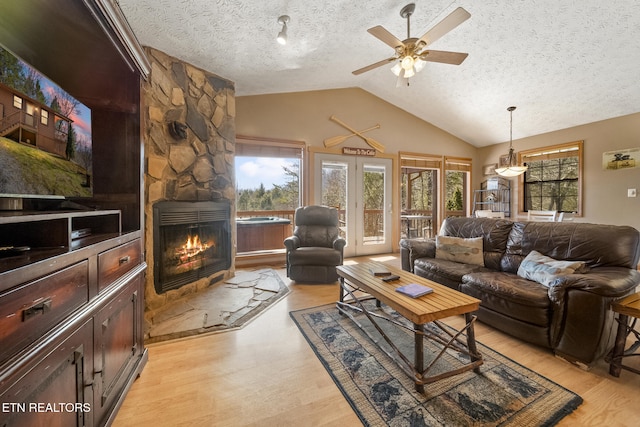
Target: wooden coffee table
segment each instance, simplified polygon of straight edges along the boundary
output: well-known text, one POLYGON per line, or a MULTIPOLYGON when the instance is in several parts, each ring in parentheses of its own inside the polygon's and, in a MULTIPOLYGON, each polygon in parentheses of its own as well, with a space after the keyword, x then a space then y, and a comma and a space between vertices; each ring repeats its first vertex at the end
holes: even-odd
MULTIPOLYGON (((337 266, 337 271, 340 282, 340 290, 339 301, 335 304, 340 312, 354 320, 353 311, 361 312, 368 318, 393 351, 382 350, 396 362, 415 382, 417 392, 424 393, 424 385, 448 377, 470 370, 477 370, 483 361, 475 343, 474 324, 477 317, 471 313, 479 308, 480 300, 411 273, 375 262, 368 262, 359 264, 337 266), (407 358, 378 324, 376 319, 388 321, 405 328, 407 327, 364 307, 363 300, 375 298, 377 307, 384 303, 413 323, 414 345, 414 358, 413 362, 407 358), (467 355, 470 359, 469 363, 447 372, 429 375, 429 371, 434 367, 437 360, 442 357, 449 348, 467 355), (412 298, 397 292, 396 288, 410 283, 417 283, 433 288, 433 293, 417 298, 412 298), (424 336, 440 344, 441 350, 425 369, 424 364, 423 341, 424 336), (466 324, 460 331, 453 333, 438 320, 454 315, 464 315, 466 324), (399 280, 386 283, 372 273, 372 269, 385 269, 394 274, 400 276, 399 280), (431 321, 438 327, 436 333, 424 326, 431 321), (355 291, 365 292, 366 296, 357 296, 355 291), (461 337, 466 333, 466 341, 461 337), (345 300, 346 295, 351 298, 345 300)), ((374 342, 379 342, 364 329, 374 342)), ((362 327, 356 320, 357 326, 362 327)))

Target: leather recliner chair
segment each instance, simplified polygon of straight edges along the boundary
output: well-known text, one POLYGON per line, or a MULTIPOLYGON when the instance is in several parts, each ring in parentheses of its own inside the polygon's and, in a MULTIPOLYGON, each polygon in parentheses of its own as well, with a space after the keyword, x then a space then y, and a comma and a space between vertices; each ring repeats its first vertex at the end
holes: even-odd
POLYGON ((292 236, 285 239, 284 244, 286 248, 286 267, 287 277, 297 282, 320 283, 334 283, 338 278, 335 267, 343 264, 343 249, 346 244, 345 240, 339 236, 339 222, 337 209, 325 206, 305 206, 296 209, 294 220, 295 227, 292 236))

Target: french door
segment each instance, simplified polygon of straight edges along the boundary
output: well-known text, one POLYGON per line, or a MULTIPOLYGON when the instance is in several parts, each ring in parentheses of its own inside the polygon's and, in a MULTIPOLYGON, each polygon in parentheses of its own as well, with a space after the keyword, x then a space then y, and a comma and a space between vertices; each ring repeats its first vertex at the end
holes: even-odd
POLYGON ((315 177, 314 182, 314 203, 336 207, 339 211, 341 232, 347 241, 344 253, 347 257, 392 252, 391 236, 392 190, 392 159, 344 156, 329 154, 316 154, 314 162, 315 177))

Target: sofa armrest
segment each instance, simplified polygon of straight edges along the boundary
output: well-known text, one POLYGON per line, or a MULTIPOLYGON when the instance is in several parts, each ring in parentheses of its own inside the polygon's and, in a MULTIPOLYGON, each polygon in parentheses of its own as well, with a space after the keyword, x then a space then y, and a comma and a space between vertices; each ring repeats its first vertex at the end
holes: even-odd
POLYGON ((556 354, 572 362, 588 366, 608 352, 613 344, 616 327, 613 312, 609 309, 612 302, 633 293, 640 282, 640 272, 626 268, 614 267, 598 267, 585 274, 573 274, 560 277, 550 284, 548 294, 554 306, 550 332, 550 343, 556 354))
POLYGON ((549 287, 549 298, 554 302, 561 302, 568 289, 580 289, 603 297, 614 298, 619 298, 625 296, 635 289, 640 283, 640 272, 626 268, 618 267, 600 267, 591 269, 587 274, 573 274, 560 276, 552 282, 549 287))
POLYGON ((435 258, 435 254, 436 244, 435 239, 421 240, 423 239, 402 239, 400 242, 401 264, 403 270, 413 272, 414 270, 414 261, 419 258, 424 257, 435 258))

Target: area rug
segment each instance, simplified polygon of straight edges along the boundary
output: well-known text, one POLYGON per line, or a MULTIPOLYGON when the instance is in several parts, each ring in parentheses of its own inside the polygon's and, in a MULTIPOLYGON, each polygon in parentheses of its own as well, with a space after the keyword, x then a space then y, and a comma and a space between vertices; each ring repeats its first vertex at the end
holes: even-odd
MULTIPOLYGON (((425 395, 416 392, 414 383, 352 320, 339 314, 334 304, 290 312, 291 316, 319 358, 365 426, 553 426, 582 403, 583 398, 478 342, 478 348, 485 360, 478 372, 470 371, 425 385, 425 395)), ((382 320, 378 322, 409 359, 413 360, 413 333, 382 320)), ((468 362, 468 357, 453 351, 448 351, 435 365, 440 371, 468 362)), ((441 348, 425 339, 425 366, 441 348)), ((378 334, 365 316, 358 313, 356 320, 371 333, 378 334)), ((380 313, 400 321, 405 320, 393 310, 383 305, 380 313)), ((377 341, 387 345, 382 338, 377 341)))
POLYGON ((216 283, 196 293, 188 295, 170 303, 155 312, 147 321, 145 327, 145 343, 151 343, 190 336, 204 333, 219 332, 241 328, 282 298, 290 292, 289 288, 285 285, 276 271, 268 268, 250 271, 246 270, 238 270, 234 277, 222 282, 216 283))

